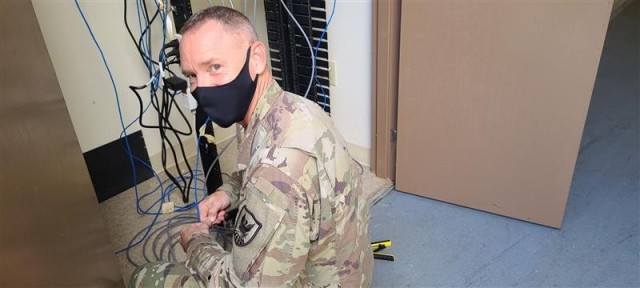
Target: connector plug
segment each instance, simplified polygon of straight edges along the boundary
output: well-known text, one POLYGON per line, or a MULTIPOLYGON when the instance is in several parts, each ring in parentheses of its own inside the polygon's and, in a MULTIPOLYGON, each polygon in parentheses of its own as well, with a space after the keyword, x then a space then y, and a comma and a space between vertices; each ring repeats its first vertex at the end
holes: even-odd
POLYGON ((175 207, 173 202, 166 202, 162 204, 161 209, 161 213, 164 214, 169 214, 174 212, 175 211, 175 207))
POLYGON ((164 83, 167 87, 168 88, 174 91, 186 92, 187 87, 188 89, 187 81, 181 78, 176 76, 171 76, 173 77, 166 78, 164 79, 164 83))

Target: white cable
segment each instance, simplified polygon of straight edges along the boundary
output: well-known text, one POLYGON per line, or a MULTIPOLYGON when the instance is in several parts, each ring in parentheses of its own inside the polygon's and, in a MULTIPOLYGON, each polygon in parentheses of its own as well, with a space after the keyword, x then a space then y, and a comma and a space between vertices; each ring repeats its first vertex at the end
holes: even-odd
POLYGON ((257 4, 257 0, 254 0, 253 13, 253 22, 254 26, 255 26, 257 22, 256 15, 257 4))
POLYGON ((167 27, 166 28, 167 35, 169 39, 174 39, 176 34, 175 31, 174 26, 170 17, 167 17, 166 24, 167 27))
MULTIPOLYGON (((159 65, 160 76, 159 74, 160 80, 159 78, 160 84, 164 85, 163 84, 164 74, 165 73, 161 62, 157 62, 159 63, 158 67, 159 65)), ((165 10, 165 20, 164 23, 165 25, 163 33, 166 33, 162 36, 165 38, 166 38, 167 27, 169 22, 168 21, 169 17, 169 13, 168 12, 167 14, 165 10)), ((166 43, 162 43, 163 46, 166 43)), ((167 60, 165 59, 164 59, 165 61, 167 60)), ((162 59, 157 59, 160 60, 162 59)))
POLYGON ((305 97, 306 98, 312 86, 315 74, 316 59, 315 59, 312 45, 303 29, 294 16, 288 8, 285 3, 284 0, 280 0, 281 3, 291 18, 300 30, 300 31, 303 35, 309 47, 312 63, 311 71, 312 71, 309 82, 308 87, 303 97, 305 97))
POLYGON ((149 86, 152 82, 154 80, 155 76, 152 76, 144 85, 145 87, 149 86))
MULTIPOLYGON (((229 3, 232 9, 235 9, 233 2, 233 0, 228 0, 229 3)), ((221 0, 222 6, 226 6, 225 7, 227 6, 225 1, 223 0, 221 0)))
POLYGON ((246 15, 247 7, 247 0, 244 0, 243 10, 243 14, 246 15))

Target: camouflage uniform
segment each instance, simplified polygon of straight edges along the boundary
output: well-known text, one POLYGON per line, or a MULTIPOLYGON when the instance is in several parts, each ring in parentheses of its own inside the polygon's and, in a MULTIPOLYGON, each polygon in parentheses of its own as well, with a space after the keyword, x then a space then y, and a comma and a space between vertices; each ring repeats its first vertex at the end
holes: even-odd
MULTIPOLYGON (((234 174, 234 179, 220 188, 230 196, 232 205, 229 209, 238 208, 233 248, 230 252, 224 251, 211 234, 197 233, 188 242, 186 267, 194 274, 180 278, 173 275, 173 271, 155 269, 145 268, 168 280, 173 277, 168 286, 207 282, 209 287, 255 286, 276 287, 322 286, 367 287, 372 277, 373 260, 368 233, 369 209, 363 194, 359 170, 348 154, 344 141, 328 116, 313 102, 282 90, 274 81, 260 100, 245 132, 238 156, 238 172, 234 174)), ((143 268, 139 268, 132 278, 131 285, 140 286, 139 279, 143 268)))

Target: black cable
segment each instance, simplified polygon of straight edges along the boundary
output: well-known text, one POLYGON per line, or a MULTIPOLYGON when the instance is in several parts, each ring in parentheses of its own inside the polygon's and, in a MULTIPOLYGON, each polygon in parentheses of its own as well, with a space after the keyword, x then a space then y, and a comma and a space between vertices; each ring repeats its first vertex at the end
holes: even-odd
MULTIPOLYGON (((171 218, 156 222, 159 227, 152 231, 144 241, 141 248, 143 256, 146 262, 163 261, 176 261, 175 253, 171 250, 179 243, 179 237, 175 237, 181 233, 169 231, 176 227, 197 222, 197 219, 192 215, 179 215, 171 218), (152 255, 155 259, 154 261, 146 254, 150 243, 152 255), (167 259, 162 257, 167 250, 167 259), (158 243, 160 246, 158 250, 158 243)), ((209 231, 217 236, 216 240, 224 247, 231 243, 235 231, 232 220, 225 220, 222 225, 214 225, 209 228, 209 231)), ((140 266, 131 259, 130 249, 126 251, 128 262, 135 266, 140 266)), ((147 229, 143 228, 133 237, 136 238, 147 229)))
POLYGON ((124 20, 126 28, 134 45, 135 45, 138 52, 143 60, 143 62, 149 61, 157 65, 159 64, 148 56, 144 54, 141 47, 136 40, 132 32, 128 23, 127 12, 127 0, 123 0, 124 6, 124 20))
POLYGON ((179 215, 168 219, 168 224, 162 226, 153 231, 149 236, 143 244, 143 254, 147 262, 160 261, 167 260, 162 258, 162 252, 158 253, 157 245, 163 235, 167 234, 167 239, 169 240, 173 238, 177 234, 180 232, 171 234, 166 232, 170 230, 169 229, 186 224, 195 223, 195 218, 191 219, 182 219, 178 222, 171 223, 170 222, 183 215, 179 215), (151 243, 151 249, 152 255, 156 260, 150 261, 146 255, 148 244, 150 239, 154 239, 151 243))
MULTIPOLYGON (((151 20, 147 22, 147 25, 144 30, 143 30, 137 43, 137 46, 140 47, 142 46, 142 40, 144 39, 144 35, 149 35, 145 38, 147 39, 147 45, 149 48, 149 55, 153 55, 151 49, 151 34, 149 30, 150 30, 151 26, 159 14, 159 10, 155 12, 151 20)), ((149 69, 149 76, 152 77, 153 73, 152 69, 149 69)), ((161 65, 154 61, 153 63, 159 65, 161 65)), ((149 57, 151 56, 146 56, 149 57)))
MULTIPOLYGON (((159 261, 164 261, 162 260, 170 261, 174 261, 175 262, 176 257, 174 252, 172 248, 175 244, 179 243, 179 236, 180 232, 176 232, 174 233, 167 233, 167 238, 162 244, 160 247, 159 252, 159 261), (163 260, 164 253, 165 255, 165 249, 167 252, 167 258, 163 260), (177 240, 173 240, 171 239, 176 239, 177 237, 177 240)), ((190 222, 193 223, 197 223, 195 222, 190 222)), ((164 230, 167 231, 168 229, 164 230)), ((158 248, 153 248, 156 249, 158 248)))
MULTIPOLYGON (((157 129, 163 129, 172 130, 179 134, 184 136, 188 136, 193 133, 193 129, 189 123, 187 119, 185 114, 178 108, 182 117, 188 125, 188 132, 181 131, 176 129, 167 121, 169 124, 169 126, 157 126, 143 123, 142 117, 139 117, 138 121, 142 128, 157 129)), ((142 86, 129 86, 130 90, 132 90, 136 96, 138 100, 139 106, 139 116, 142 116, 144 112, 144 106, 142 98, 136 90, 141 90, 147 88, 147 84, 142 86)), ((160 102, 153 96, 151 96, 151 101, 152 105, 156 111, 159 111, 161 108, 157 102, 160 102), (157 100, 154 102, 153 100, 157 100)), ((160 115, 161 117, 165 118, 164 116, 160 115)), ((175 99, 171 100, 175 102, 175 99)))
MULTIPOLYGON (((169 242, 174 237, 170 234, 169 229, 165 229, 165 232, 167 240, 166 242, 169 242)), ((169 249, 170 253, 167 257, 168 260, 171 261, 171 254, 173 254, 173 258, 175 259, 175 253, 173 253, 172 249, 169 249)), ((164 244, 163 244, 160 250, 160 254, 159 252, 160 258, 163 254, 164 248, 164 244)), ((171 221, 174 219, 170 219, 168 225, 171 225, 171 221)), ((199 219, 193 219, 197 221, 199 219)), ((154 248, 155 246, 155 240, 154 242, 154 248)), ((158 236, 157 239, 159 238, 158 236)), ((155 252, 155 247, 154 250, 155 252)))
POLYGON ((193 177, 193 171, 190 165, 184 149, 184 145, 178 134, 187 136, 194 132, 185 115, 175 101, 175 93, 170 98, 167 87, 163 87, 163 100, 159 101, 156 94, 151 93, 151 103, 158 115, 158 126, 148 125, 143 122, 143 104, 142 99, 137 91, 147 86, 129 86, 137 97, 139 104, 139 111, 140 115, 139 120, 140 125, 145 128, 153 128, 158 129, 161 137, 161 159, 163 170, 167 176, 174 184, 182 194, 183 202, 186 203, 189 201, 189 192, 193 177), (167 168, 166 164, 167 160, 167 144, 171 151, 172 157, 178 171, 181 171, 175 148, 167 136, 165 130, 172 131, 178 142, 183 159, 186 164, 190 177, 188 181, 179 173, 180 178, 185 185, 184 188, 167 168), (170 122, 169 119, 172 108, 175 105, 190 131, 186 132, 176 130, 170 122))
MULTIPOLYGON (((177 74, 176 74, 171 70, 169 68, 165 68, 164 70, 169 72, 169 74, 171 74, 173 76, 177 76, 177 74)), ((168 63, 171 64, 179 64, 179 62, 175 62, 177 63, 168 63)))
MULTIPOLYGON (((142 253, 143 257, 147 263, 152 262, 147 255, 147 248, 148 240, 154 237, 154 235, 160 231, 163 227, 162 226, 158 228, 157 228, 150 233, 143 243, 142 248, 142 253)), ((155 260, 158 261, 158 259, 155 260)))
POLYGON ((177 76, 177 75, 171 71, 168 67, 173 64, 180 64, 179 53, 179 44, 173 44, 175 43, 173 42, 178 40, 174 40, 164 46, 165 54, 165 59, 163 67, 165 70, 169 71, 170 75, 177 76))
MULTIPOLYGON (((185 151, 185 147, 180 135, 187 136, 193 134, 193 129, 187 117, 180 107, 175 98, 177 91, 171 94, 169 86, 162 85, 154 77, 164 77, 157 75, 153 65, 157 65, 172 76, 177 76, 168 66, 180 63, 179 54, 179 40, 173 40, 163 45, 160 51, 164 53, 160 61, 153 61, 151 54, 151 26, 159 16, 164 19, 165 13, 158 7, 150 19, 149 8, 144 0, 142 7, 143 13, 138 12, 138 17, 144 17, 146 22, 139 38, 135 37, 128 22, 127 15, 127 1, 124 0, 124 19, 126 28, 131 39, 149 72, 149 76, 153 79, 149 85, 137 86, 129 86, 136 96, 139 106, 139 123, 142 128, 158 129, 161 139, 161 155, 163 169, 169 179, 182 194, 183 200, 186 204, 189 200, 189 194, 195 175, 185 151), (139 90, 149 88, 150 104, 157 113, 158 119, 157 124, 148 125, 143 122, 144 106, 139 90), (175 114, 174 108, 178 109, 178 113, 187 125, 187 129, 177 129, 170 121, 171 113, 175 114), (178 173, 177 177, 169 172, 166 165, 168 159, 173 159, 178 173), (184 164, 188 170, 189 174, 180 173, 184 164), (174 137, 178 143, 177 147, 170 138, 174 137), (158 95, 158 89, 162 89, 162 95, 158 95), (148 51, 143 50, 143 42, 146 46, 148 51), (185 164, 178 162, 181 157, 185 164)), ((139 249, 143 249, 142 255, 145 261, 160 260, 166 256, 166 260, 177 259, 173 249, 178 242, 175 238, 179 233, 170 232, 172 228, 198 221, 191 215, 179 215, 166 220, 161 221, 154 224, 165 223, 152 230, 147 226, 136 234, 133 239, 137 239, 144 232, 147 236, 139 249), (148 255, 147 249, 151 245, 152 255, 148 255)), ((231 241, 234 231, 227 229, 223 234, 225 241, 231 241)), ((137 267, 138 265, 131 256, 131 249, 126 249, 127 261, 137 267)))
POLYGON ((168 224, 164 227, 164 233, 166 236, 166 238, 158 250, 158 244, 161 237, 159 233, 152 243, 152 250, 156 253, 157 251, 156 257, 157 261, 171 261, 172 256, 175 262, 175 254, 172 250, 171 246, 172 248, 179 241, 179 237, 175 237, 181 233, 179 232, 170 233, 170 229, 180 226, 193 223, 197 223, 197 219, 193 216, 181 219, 177 222, 173 223, 170 222, 176 219, 174 218, 170 219, 168 224), (169 251, 166 259, 163 258, 164 251, 169 248, 169 251), (173 241, 174 238, 177 238, 177 240, 173 241))
MULTIPOLYGON (((166 176, 173 182, 176 187, 180 191, 184 198, 185 191, 175 177, 168 171, 167 166, 167 144, 171 150, 173 156, 174 162, 178 167, 177 157, 175 150, 173 146, 166 136, 165 129, 159 128, 159 132, 161 139, 161 163, 166 176)), ((163 101, 159 102, 155 96, 153 97, 158 103, 153 106, 157 107, 158 117, 159 124, 158 127, 164 127, 164 120, 163 113, 166 107, 166 103, 165 99, 166 89, 163 88, 163 101), (160 108, 160 103, 163 105, 160 108)), ((179 166, 178 168, 178 173, 180 173, 179 166)))
MULTIPOLYGON (((176 187, 181 193, 183 197, 183 202, 186 203, 188 202, 189 183, 184 189, 178 180, 168 171, 166 164, 166 148, 165 143, 168 144, 170 149, 173 156, 174 162, 178 171, 180 171, 179 163, 178 163, 175 149, 171 143, 166 136, 165 132, 161 133, 162 143, 162 161, 163 169, 168 178, 173 182, 176 187)), ((180 178, 183 184, 187 182, 184 178, 180 172, 179 174, 180 178)), ((180 149, 184 151, 181 144, 180 149)), ((191 180, 188 181, 191 183, 191 180)), ((181 141, 178 142, 181 143, 181 141)))
MULTIPOLYGON (((149 19, 149 15, 147 7, 146 1, 142 1, 145 20, 146 20, 148 24, 141 36, 146 34, 144 33, 150 28, 156 17, 159 13, 161 9, 157 9, 156 13, 154 13, 154 15, 150 21, 149 19)), ((151 34, 149 31, 147 38, 147 44, 149 55, 153 55, 151 48, 151 34)))
MULTIPOLYGON (((173 146, 166 136, 164 129, 159 130, 160 133, 162 146, 161 147, 161 159, 163 170, 168 178, 174 183, 183 196, 183 201, 185 198, 185 190, 180 184, 176 178, 168 171, 166 163, 167 159, 167 150, 166 145, 168 145, 173 155, 174 162, 178 169, 178 173, 180 173, 179 166, 177 160, 176 152, 173 146)), ((188 200, 184 202, 186 203, 188 201, 188 200)))
MULTIPOLYGON (((141 248, 142 250, 143 258, 148 262, 152 262, 146 254, 147 246, 150 239, 156 234, 164 228, 164 229, 190 223, 195 223, 195 217, 188 215, 179 215, 169 219, 158 221, 156 225, 166 222, 170 221, 177 218, 187 218, 185 219, 179 219, 183 221, 177 222, 170 225, 166 224, 157 228, 151 232, 147 238, 145 239, 141 248)), ((129 251, 133 249, 128 249, 126 252, 129 263, 137 267, 139 265, 133 261, 130 256, 129 251)), ((146 230, 146 226, 133 237, 136 238, 146 230)))
POLYGON ((170 128, 169 130, 171 130, 177 133, 182 135, 187 136, 191 135, 193 133, 193 129, 190 124, 186 116, 182 110, 183 109, 180 109, 178 104, 175 99, 175 92, 171 97, 167 97, 168 102, 172 105, 175 104, 179 113, 186 124, 187 122, 188 132, 181 132, 181 131, 174 128, 173 127, 170 122, 169 119, 168 114, 165 118, 164 116, 164 121, 166 121, 170 128))
MULTIPOLYGON (((188 192, 193 178, 193 173, 186 155, 182 141, 175 131, 176 130, 169 130, 173 132, 176 138, 180 147, 182 153, 182 157, 189 172, 190 176, 188 181, 183 177, 182 173, 178 173, 183 183, 187 183, 184 188, 180 187, 179 184, 171 174, 167 171, 166 166, 166 157, 163 157, 163 167, 168 176, 174 183, 182 193, 184 202, 187 203, 189 198, 188 192)), ((168 122, 172 106, 175 100, 175 93, 171 98, 167 88, 165 87, 163 90, 163 107, 162 111, 165 115, 165 121, 168 122), (169 98, 173 99, 174 101, 170 101, 169 98)), ((161 130, 161 137, 166 141, 170 148, 172 152, 174 162, 178 171, 181 172, 179 161, 178 163, 176 152, 175 154, 175 149, 169 140, 165 133, 167 132, 161 130)), ((167 151, 163 149, 163 154, 167 151)), ((163 126, 164 122, 159 125, 163 126)), ((171 125, 170 122, 166 124, 171 125)), ((181 110, 178 108, 179 112, 181 110)))

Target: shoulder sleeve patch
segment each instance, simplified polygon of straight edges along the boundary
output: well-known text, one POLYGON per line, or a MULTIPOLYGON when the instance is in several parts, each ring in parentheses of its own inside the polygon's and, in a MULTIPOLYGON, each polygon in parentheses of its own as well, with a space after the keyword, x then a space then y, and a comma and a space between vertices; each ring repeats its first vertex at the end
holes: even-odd
POLYGON ((247 206, 243 206, 239 212, 237 217, 238 221, 236 225, 237 228, 235 229, 233 238, 236 246, 245 246, 251 243, 262 227, 262 223, 257 219, 254 213, 247 208, 247 206))
POLYGON ((276 245, 272 241, 273 234, 281 224, 283 218, 286 213, 284 209, 273 203, 278 200, 272 198, 280 193, 272 193, 275 188, 272 184, 267 181, 249 181, 244 190, 246 197, 242 204, 240 205, 236 219, 234 235, 234 246, 232 250, 233 264, 236 273, 243 282, 247 281, 253 277, 254 269, 251 269, 252 265, 261 263, 264 259, 260 259, 262 251, 272 249, 271 245, 276 245))

